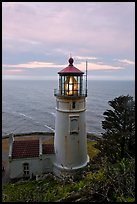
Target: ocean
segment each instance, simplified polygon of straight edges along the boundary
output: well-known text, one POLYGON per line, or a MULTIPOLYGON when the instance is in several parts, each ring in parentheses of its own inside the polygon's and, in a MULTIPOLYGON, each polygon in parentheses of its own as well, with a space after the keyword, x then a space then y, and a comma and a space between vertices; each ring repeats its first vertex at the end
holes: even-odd
MULTIPOLYGON (((6 135, 10 133, 15 133, 42 132, 53 132, 55 128, 55 123, 56 109, 55 111, 56 103, 56 99, 54 96, 54 89, 58 87, 58 81, 54 80, 50 81, 50 80, 2 80, 2 136, 6 135)), ((103 113, 111 107, 108 105, 108 101, 113 99, 121 95, 128 95, 135 97, 135 81, 106 81, 92 80, 88 80, 88 95, 86 99, 86 128, 88 133, 93 133, 99 135, 105 131, 102 128, 102 122, 104 119, 103 113)))

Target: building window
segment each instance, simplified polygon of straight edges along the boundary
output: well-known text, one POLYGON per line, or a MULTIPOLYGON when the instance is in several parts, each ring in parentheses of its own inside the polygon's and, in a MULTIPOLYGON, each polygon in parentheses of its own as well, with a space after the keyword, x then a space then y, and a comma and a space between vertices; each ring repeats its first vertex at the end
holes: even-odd
POLYGON ((23 166, 23 173, 25 177, 28 176, 29 176, 29 163, 24 163, 23 166))
POLYGON ((78 134, 79 130, 79 123, 78 125, 79 121, 78 123, 79 116, 70 116, 70 134, 78 134))

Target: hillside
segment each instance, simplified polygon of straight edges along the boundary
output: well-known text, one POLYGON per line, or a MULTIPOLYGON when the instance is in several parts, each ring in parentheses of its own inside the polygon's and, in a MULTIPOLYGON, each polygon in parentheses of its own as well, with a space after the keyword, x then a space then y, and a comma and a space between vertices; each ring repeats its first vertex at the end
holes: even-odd
MULTIPOLYGON (((134 187, 134 164, 135 166, 134 160, 123 160, 113 165, 108 164, 104 162, 104 165, 100 165, 99 160, 96 160, 99 151, 93 146, 98 142, 96 141, 88 141, 88 153, 91 159, 89 164, 86 168, 84 172, 78 174, 74 178, 67 176, 61 180, 53 175, 51 174, 47 174, 37 180, 18 181, 14 183, 5 184, 2 189, 2 201, 5 202, 82 202, 80 201, 87 202, 134 202, 134 196, 135 192, 134 187)), ((47 141, 52 142, 53 140, 47 141)))

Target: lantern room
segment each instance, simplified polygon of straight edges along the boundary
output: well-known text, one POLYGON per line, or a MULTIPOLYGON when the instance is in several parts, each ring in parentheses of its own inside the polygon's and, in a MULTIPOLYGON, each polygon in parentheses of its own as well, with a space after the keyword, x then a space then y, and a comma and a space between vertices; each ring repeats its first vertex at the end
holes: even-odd
POLYGON ((83 91, 83 76, 84 72, 81 71, 74 66, 73 67, 73 62, 74 62, 73 58, 69 58, 68 63, 69 61, 69 65, 65 68, 59 72, 58 71, 59 77, 59 86, 58 95, 57 93, 54 95, 65 96, 67 97, 72 96, 83 96, 84 92, 83 91))

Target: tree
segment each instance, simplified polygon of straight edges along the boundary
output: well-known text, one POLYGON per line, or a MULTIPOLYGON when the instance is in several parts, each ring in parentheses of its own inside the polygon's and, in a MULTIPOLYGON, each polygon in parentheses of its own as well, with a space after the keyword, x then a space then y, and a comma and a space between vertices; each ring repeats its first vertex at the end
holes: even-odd
POLYGON ((135 154, 135 102, 132 97, 128 95, 126 96, 121 96, 117 97, 113 100, 108 102, 108 103, 111 107, 111 109, 110 110, 106 110, 103 114, 105 119, 102 123, 102 127, 105 131, 102 135, 103 140, 100 141, 98 145, 97 145, 100 150, 104 156, 108 156, 111 161, 114 161, 118 159, 122 159, 124 157, 134 156, 135 154))

